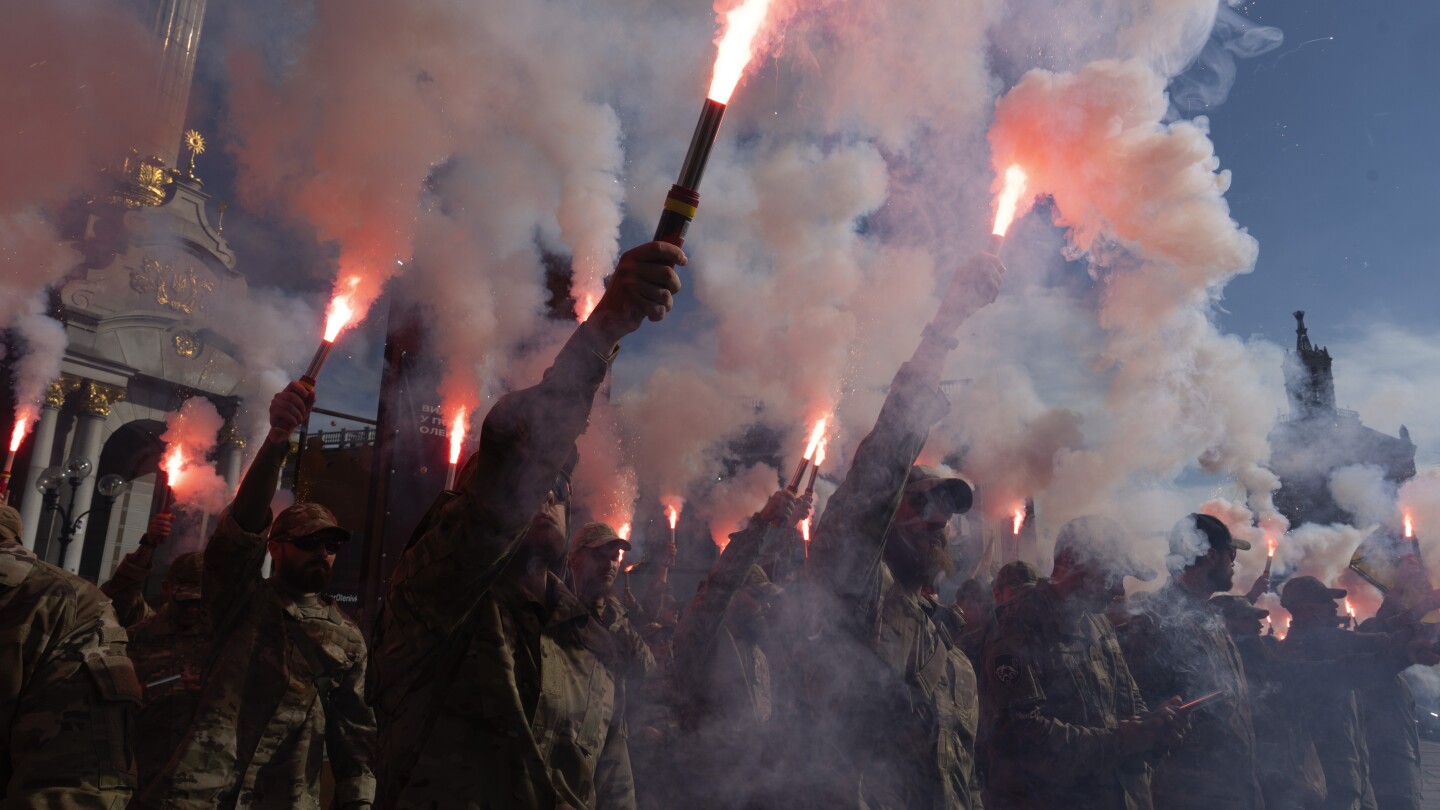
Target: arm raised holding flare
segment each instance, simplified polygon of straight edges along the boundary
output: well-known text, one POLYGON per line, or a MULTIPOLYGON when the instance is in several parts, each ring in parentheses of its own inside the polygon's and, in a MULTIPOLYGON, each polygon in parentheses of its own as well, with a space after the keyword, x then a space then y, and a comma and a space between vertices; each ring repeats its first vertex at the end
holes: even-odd
POLYGON ((569 473, 596 394, 623 339, 645 322, 664 319, 682 285, 673 266, 686 264, 685 254, 675 245, 651 242, 624 253, 595 311, 574 332, 538 383, 500 398, 483 422, 477 451, 462 466, 454 493, 443 493, 399 560, 373 640, 374 656, 368 695, 381 724, 380 806, 585 807, 630 808, 635 804, 622 712, 623 676, 605 653, 611 646, 580 601, 553 572, 565 558, 569 529, 569 473))

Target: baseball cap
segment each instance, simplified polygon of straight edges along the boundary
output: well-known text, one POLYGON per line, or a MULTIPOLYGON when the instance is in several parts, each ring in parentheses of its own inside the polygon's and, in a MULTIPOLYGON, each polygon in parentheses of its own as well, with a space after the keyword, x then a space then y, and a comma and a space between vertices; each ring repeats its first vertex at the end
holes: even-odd
POLYGON ((199 587, 203 581, 204 569, 204 557, 202 552, 189 552, 178 556, 172 561, 166 575, 166 579, 174 589, 190 587, 199 587))
POLYGON ((1225 523, 1213 516, 1199 513, 1192 513, 1175 524, 1167 535, 1170 553, 1191 559, 1203 553, 1195 547, 1195 539, 1202 538, 1212 549, 1224 549, 1249 550, 1253 546, 1247 541, 1234 538, 1225 523))
POLYGON ((760 565, 754 564, 748 572, 743 587, 749 590, 755 591, 768 598, 773 598, 784 592, 783 588, 771 581, 760 565))
POLYGON ((1281 596, 1281 604, 1288 609, 1296 605, 1329 602, 1344 598, 1347 594, 1347 590, 1328 587, 1315 577, 1306 575, 1292 578, 1284 585, 1281 596))
POLYGON ((0 538, 18 541, 23 533, 23 526, 20 514, 16 509, 7 505, 0 505, 0 538))
POLYGON ((1249 602, 1245 597, 1238 595, 1220 594, 1212 597, 1209 601, 1226 619, 1260 619, 1269 615, 1269 611, 1258 607, 1249 602))
POLYGON ((994 586, 1000 589, 1011 589, 1037 583, 1039 577, 1037 569, 1028 562, 1021 560, 1015 560, 1001 567, 996 575, 994 586))
POLYGON ((1061 528, 1056 540, 1054 555, 1056 563, 1066 558, 1073 562, 1094 564, 1104 570, 1145 581, 1153 580, 1158 573, 1145 563, 1131 550, 1129 534, 1116 521, 1097 515, 1088 515, 1072 519, 1061 528))
POLYGON ((629 541, 619 537, 613 528, 603 522, 591 522, 584 525, 576 535, 572 543, 571 554, 577 553, 581 550, 604 547, 617 542, 622 549, 628 552, 632 547, 629 541))
POLYGON ((973 489, 965 479, 951 474, 938 467, 925 465, 916 465, 911 468, 905 487, 905 494, 928 493, 934 498, 938 496, 938 504, 947 507, 951 513, 966 513, 973 505, 973 489))
POLYGON ((321 534, 343 541, 350 540, 350 532, 339 525, 332 511, 320 504, 312 502, 299 502, 282 511, 275 519, 271 527, 269 535, 270 539, 277 540, 284 538, 298 538, 321 534))

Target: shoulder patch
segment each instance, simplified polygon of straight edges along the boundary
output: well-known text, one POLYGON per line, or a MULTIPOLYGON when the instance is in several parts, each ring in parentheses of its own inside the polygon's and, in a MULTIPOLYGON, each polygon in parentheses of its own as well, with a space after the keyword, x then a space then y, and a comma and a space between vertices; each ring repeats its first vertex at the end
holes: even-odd
POLYGON ((994 675, 998 683, 1008 686, 1015 684, 1021 673, 1020 665, 1015 656, 1009 655, 997 656, 993 664, 994 675))

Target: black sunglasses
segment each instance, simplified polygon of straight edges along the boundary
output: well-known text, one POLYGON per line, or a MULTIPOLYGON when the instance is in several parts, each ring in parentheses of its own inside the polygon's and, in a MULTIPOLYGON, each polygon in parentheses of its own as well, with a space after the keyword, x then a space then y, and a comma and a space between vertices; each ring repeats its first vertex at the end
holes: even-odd
POLYGON ((322 545, 329 554, 337 554, 345 542, 349 539, 348 535, 343 537, 333 533, 328 532, 312 534, 300 537, 287 537, 286 542, 305 552, 310 553, 318 551, 322 545))
POLYGON ((568 503, 570 499, 572 490, 569 478, 562 472, 557 477, 550 491, 555 497, 556 503, 568 503))

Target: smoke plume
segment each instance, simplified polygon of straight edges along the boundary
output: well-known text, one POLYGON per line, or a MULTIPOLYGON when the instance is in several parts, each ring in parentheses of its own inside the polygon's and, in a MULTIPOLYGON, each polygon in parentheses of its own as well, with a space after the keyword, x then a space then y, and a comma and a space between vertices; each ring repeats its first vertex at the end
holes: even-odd
POLYGON ((167 446, 167 455, 178 448, 182 455, 181 476, 171 478, 169 483, 177 508, 188 508, 211 514, 218 513, 224 509, 229 499, 229 486, 207 457, 215 450, 223 420, 213 404, 203 397, 193 397, 186 400, 179 409, 166 414, 167 429, 160 438, 167 446))

